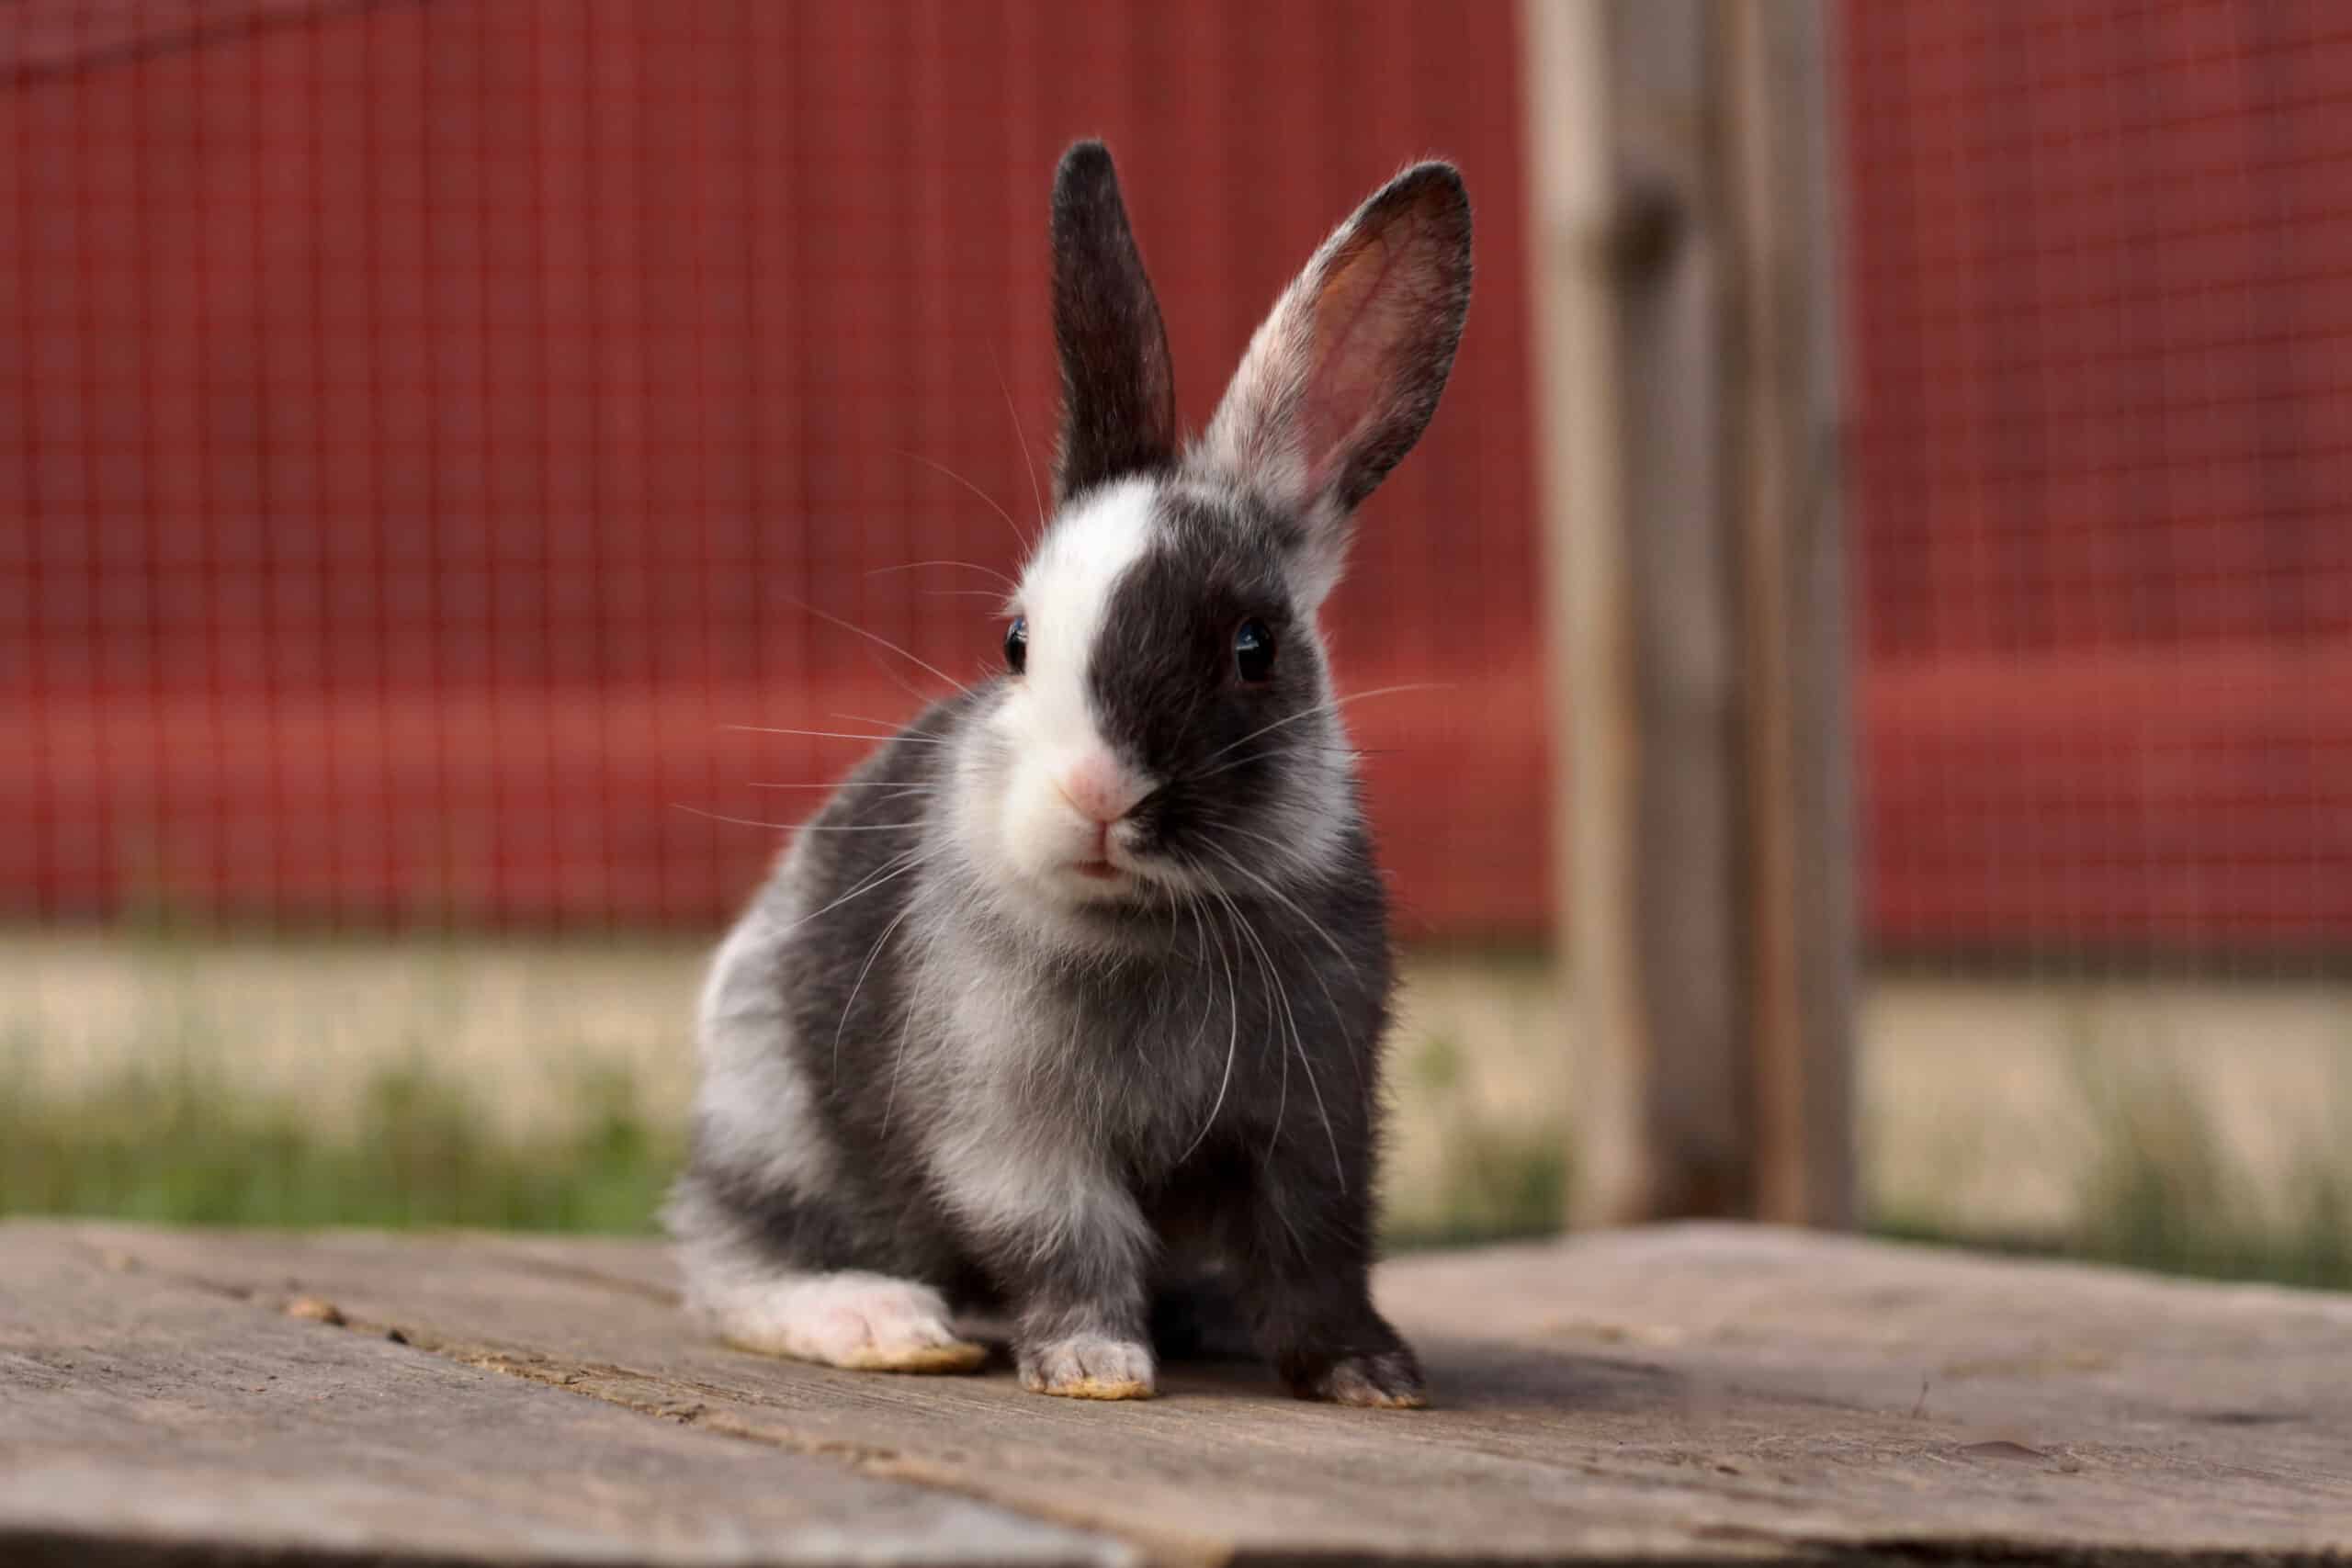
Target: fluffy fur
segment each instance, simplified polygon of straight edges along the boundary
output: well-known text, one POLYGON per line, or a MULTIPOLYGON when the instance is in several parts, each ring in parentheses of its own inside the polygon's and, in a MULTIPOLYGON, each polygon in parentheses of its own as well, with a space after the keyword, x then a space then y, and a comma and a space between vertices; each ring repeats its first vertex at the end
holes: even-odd
POLYGON ((943 1371, 976 1363, 949 1315, 958 1305, 1008 1308, 1023 1384, 1038 1392, 1102 1399, 1149 1394, 1161 1348, 1213 1348, 1236 1327, 1297 1394, 1382 1407, 1422 1401, 1419 1367, 1368 1298, 1380 1043, 1392 987, 1385 900, 1314 616, 1338 574, 1349 516, 1433 412, 1468 302, 1469 214, 1457 175, 1439 164, 1408 169, 1342 225, 1274 310, 1199 449, 1178 451, 1165 335, 1105 152, 1083 143, 1064 159, 1054 196, 1055 315, 1066 396, 1053 519, 1007 609, 1027 626, 1026 663, 929 710, 866 761, 796 840, 716 957, 704 998, 694 1156, 669 1209, 695 1310, 717 1334, 749 1348, 844 1366, 943 1371), (1276 650, 1261 679, 1244 676, 1234 649, 1242 625, 1276 650))

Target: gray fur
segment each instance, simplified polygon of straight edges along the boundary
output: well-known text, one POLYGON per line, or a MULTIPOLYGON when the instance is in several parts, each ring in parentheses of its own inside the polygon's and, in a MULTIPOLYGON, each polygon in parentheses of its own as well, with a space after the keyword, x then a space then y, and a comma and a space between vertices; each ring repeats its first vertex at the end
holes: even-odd
MULTIPOLYGON (((1051 1392, 1149 1391, 1152 1312, 1182 1296, 1223 1299, 1295 1393, 1360 1404, 1417 1403, 1420 1382, 1410 1353, 1368 1303, 1380 1051, 1393 982, 1385 897, 1313 615, 1325 568, 1307 547, 1312 525, 1205 451, 1151 481, 1138 549, 1103 587, 1083 688, 1090 731, 1152 790, 1114 829, 1132 875, 1114 897, 1057 901, 1008 881, 979 825, 1027 760, 1014 725, 1022 678, 1002 675, 932 708, 876 752, 820 812, 799 837, 720 951, 706 992, 693 1158, 668 1211, 695 1303, 724 1334, 759 1296, 822 1280, 873 1281, 846 1298, 876 1325, 922 1319, 923 1286, 960 1306, 1010 1306, 1025 1381, 1051 1392), (1246 616, 1270 627, 1280 649, 1271 676, 1239 682, 1231 674, 1233 626, 1246 616)), ((1093 185, 1090 210, 1124 220, 1106 159, 1072 157, 1093 185)), ((1409 356, 1404 398, 1435 402, 1427 356, 1409 356)), ((1089 341, 1096 368, 1071 378, 1073 399, 1121 354, 1089 341)), ((945 1329, 918 1321, 905 1333, 934 1344, 945 1329)), ((1149 297, 1137 262, 1122 298, 1149 297)))

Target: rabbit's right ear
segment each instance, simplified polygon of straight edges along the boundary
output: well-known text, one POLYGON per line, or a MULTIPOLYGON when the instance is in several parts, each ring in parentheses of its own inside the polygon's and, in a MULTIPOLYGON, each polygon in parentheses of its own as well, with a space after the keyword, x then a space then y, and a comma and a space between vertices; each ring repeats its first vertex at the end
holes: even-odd
POLYGON ((1374 195, 1326 241, 1260 328, 1203 441, 1203 459, 1302 520, 1306 531, 1306 580, 1316 601, 1337 580, 1351 513, 1414 445, 1435 411, 1451 368, 1468 306, 1472 276, 1470 209, 1460 175, 1451 164, 1430 162, 1409 168, 1374 195))
POLYGON ((1110 154, 1099 141, 1080 141, 1067 151, 1057 172, 1052 200, 1053 316, 1063 384, 1063 412, 1054 471, 1056 503, 1131 474, 1162 471, 1173 466, 1177 454, 1177 412, 1170 358, 1159 306, 1131 232, 1110 154))

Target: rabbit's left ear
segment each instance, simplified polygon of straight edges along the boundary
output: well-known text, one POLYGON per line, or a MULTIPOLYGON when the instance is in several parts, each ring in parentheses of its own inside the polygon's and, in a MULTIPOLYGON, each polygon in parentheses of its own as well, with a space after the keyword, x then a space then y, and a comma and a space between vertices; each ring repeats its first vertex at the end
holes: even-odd
POLYGON ((1052 200, 1053 317, 1063 382, 1063 414, 1054 473, 1057 503, 1065 503, 1080 492, 1130 475, 1171 468, 1177 454, 1177 417, 1171 363, 1160 311, 1132 234, 1109 152, 1098 141, 1082 141, 1067 151, 1057 172, 1052 200))
POLYGON ((1434 412, 1447 379, 1465 318, 1471 288, 1471 215, 1463 182, 1452 164, 1426 162, 1406 171, 1376 193, 1328 239, 1257 332, 1202 444, 1201 458, 1305 522, 1314 575, 1324 588, 1337 577, 1348 517, 1414 445, 1434 412))

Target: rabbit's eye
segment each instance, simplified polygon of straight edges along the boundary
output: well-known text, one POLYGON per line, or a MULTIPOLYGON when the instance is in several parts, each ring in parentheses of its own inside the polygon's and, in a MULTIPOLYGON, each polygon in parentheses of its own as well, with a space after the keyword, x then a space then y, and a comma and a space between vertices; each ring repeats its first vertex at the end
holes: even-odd
POLYGON ((1022 674, 1025 670, 1028 637, 1025 616, 1016 616, 1006 631, 1004 641, 1004 653, 1008 668, 1015 675, 1022 674))
POLYGON ((1234 642, 1235 669, 1239 678, 1249 683, 1261 682, 1271 677, 1276 649, 1273 634, 1262 620, 1251 618, 1243 621, 1236 631, 1234 642))

